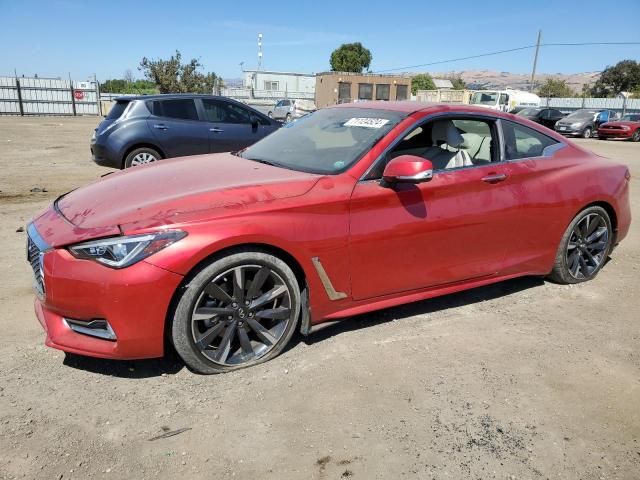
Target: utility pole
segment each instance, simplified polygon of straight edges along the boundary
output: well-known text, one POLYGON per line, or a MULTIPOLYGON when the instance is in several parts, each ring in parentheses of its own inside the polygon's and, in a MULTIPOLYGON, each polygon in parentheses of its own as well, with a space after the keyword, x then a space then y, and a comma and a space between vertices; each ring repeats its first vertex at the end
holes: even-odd
POLYGON ((535 76, 537 64, 538 56, 541 40, 541 30, 539 30, 537 40, 534 59, 533 64, 532 72, 530 82, 530 91, 533 92, 534 86, 535 76))
POLYGON ((263 56, 262 49, 262 41, 263 37, 262 33, 258 33, 258 66, 257 71, 261 70, 263 56))

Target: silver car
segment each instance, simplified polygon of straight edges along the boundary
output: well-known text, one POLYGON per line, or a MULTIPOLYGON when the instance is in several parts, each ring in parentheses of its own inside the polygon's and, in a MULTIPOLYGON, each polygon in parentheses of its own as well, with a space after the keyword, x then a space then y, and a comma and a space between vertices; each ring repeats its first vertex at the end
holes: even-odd
POLYGON ((309 100, 291 99, 284 99, 277 102, 273 109, 268 112, 268 116, 274 119, 281 120, 287 123, 310 113, 316 110, 316 107, 313 101, 309 100))

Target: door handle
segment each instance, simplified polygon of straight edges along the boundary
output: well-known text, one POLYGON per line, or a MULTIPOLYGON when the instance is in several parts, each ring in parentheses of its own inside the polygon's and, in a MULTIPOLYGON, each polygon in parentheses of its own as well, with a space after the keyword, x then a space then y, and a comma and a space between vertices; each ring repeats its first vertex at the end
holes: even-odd
POLYGON ((169 128, 166 125, 162 124, 155 124, 152 126, 156 129, 162 130, 166 130, 169 128))
POLYGON ((503 181, 507 178, 507 174, 491 174, 482 178, 482 181, 487 183, 494 184, 503 181))
POLYGON ((223 133, 224 131, 224 130, 219 128, 214 127, 209 129, 209 131, 213 133, 223 133))

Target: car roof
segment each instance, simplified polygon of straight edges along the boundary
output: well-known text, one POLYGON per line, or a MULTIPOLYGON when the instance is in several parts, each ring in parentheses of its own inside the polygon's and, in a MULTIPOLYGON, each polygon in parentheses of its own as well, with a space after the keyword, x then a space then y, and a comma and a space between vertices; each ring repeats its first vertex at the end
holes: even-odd
POLYGON ((345 103, 327 107, 328 108, 349 108, 372 109, 402 112, 406 113, 407 115, 418 112, 428 112, 434 110, 458 111, 465 112, 474 112, 487 114, 490 113, 496 115, 500 114, 501 112, 484 107, 480 107, 467 104, 459 104, 411 101, 362 101, 364 102, 345 103))
POLYGON ((219 96, 208 94, 197 94, 181 93, 179 94, 163 94, 143 95, 121 96, 114 99, 116 101, 148 100, 161 99, 168 99, 191 98, 213 98, 218 99, 233 100, 226 97, 219 96))

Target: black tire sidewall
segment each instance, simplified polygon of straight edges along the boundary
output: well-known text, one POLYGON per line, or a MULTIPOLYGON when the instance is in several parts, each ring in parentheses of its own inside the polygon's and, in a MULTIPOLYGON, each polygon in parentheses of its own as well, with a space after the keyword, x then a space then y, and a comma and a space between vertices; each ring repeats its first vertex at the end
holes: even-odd
POLYGON ((582 133, 582 137, 586 139, 589 138, 591 138, 593 134, 592 133, 592 129, 589 127, 588 127, 584 129, 582 133), (587 136, 587 132, 589 132, 588 134, 587 136))
POLYGON ((639 142, 640 140, 640 129, 637 129, 632 135, 631 140, 634 142, 639 142))
POLYGON ((270 360, 282 352, 293 335, 299 320, 301 303, 300 288, 292 270, 284 261, 272 255, 256 251, 247 251, 229 255, 213 261, 194 276, 188 283, 179 300, 173 316, 171 328, 171 336, 175 349, 184 362, 191 370, 205 374, 222 373, 255 365, 270 360), (191 333, 191 315, 196 302, 206 285, 216 276, 225 271, 244 264, 251 264, 268 266, 282 278, 289 289, 291 296, 291 306, 295 313, 294 319, 288 324, 285 331, 274 348, 258 359, 235 366, 225 366, 216 364, 203 356, 195 345, 191 333))
POLYGON ((567 228, 561 240, 556 256, 554 267, 549 277, 552 280, 564 284, 571 284, 580 283, 591 280, 595 278, 606 262, 606 259, 610 254, 613 243, 613 236, 614 234, 610 217, 606 210, 599 206, 592 206, 586 208, 576 215, 567 228), (574 278, 570 273, 566 256, 567 247, 571 234, 576 224, 582 220, 585 216, 592 213, 597 213, 603 217, 609 231, 608 245, 602 262, 590 277, 581 279, 574 278))
POLYGON ((131 168, 131 163, 134 157, 140 153, 144 152, 149 153, 154 156, 157 160, 161 159, 159 152, 154 149, 147 147, 142 147, 133 150, 127 155, 123 163, 123 169, 131 168))

